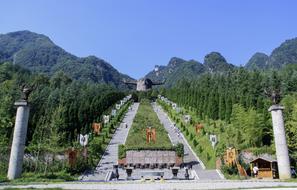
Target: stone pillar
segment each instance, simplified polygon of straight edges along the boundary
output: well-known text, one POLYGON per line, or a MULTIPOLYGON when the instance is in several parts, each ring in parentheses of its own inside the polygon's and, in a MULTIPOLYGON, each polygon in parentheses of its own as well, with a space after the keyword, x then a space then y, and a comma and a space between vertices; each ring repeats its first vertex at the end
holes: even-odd
POLYGON ((14 130, 13 139, 9 163, 8 174, 7 176, 9 180, 15 179, 20 177, 22 172, 22 168, 24 152, 26 138, 27 132, 27 128, 29 116, 29 106, 27 101, 23 100, 15 102, 15 106, 17 106, 17 111, 14 130))
POLYGON ((276 151, 277 160, 278 164, 279 178, 282 179, 287 179, 291 178, 290 162, 289 158, 288 149, 286 141, 286 136, 285 132, 284 121, 282 111, 285 108, 279 105, 272 105, 269 109, 268 111, 270 111, 272 116, 272 119, 274 136, 276 151))

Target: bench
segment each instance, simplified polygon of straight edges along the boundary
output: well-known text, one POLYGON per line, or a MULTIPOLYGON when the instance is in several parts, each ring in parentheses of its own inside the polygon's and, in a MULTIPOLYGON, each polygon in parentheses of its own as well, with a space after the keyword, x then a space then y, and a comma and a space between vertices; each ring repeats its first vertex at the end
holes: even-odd
POLYGON ((160 179, 164 177, 164 172, 160 171, 141 171, 141 178, 144 179, 152 179, 152 178, 156 179, 160 179))

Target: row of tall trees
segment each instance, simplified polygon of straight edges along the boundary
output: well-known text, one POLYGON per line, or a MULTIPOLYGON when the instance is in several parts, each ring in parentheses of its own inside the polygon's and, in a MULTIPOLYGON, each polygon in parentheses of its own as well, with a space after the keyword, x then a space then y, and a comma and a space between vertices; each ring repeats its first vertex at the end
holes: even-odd
POLYGON ((13 124, 14 124, 16 109, 13 104, 16 100, 20 99, 21 95, 20 85, 24 84, 28 84, 36 86, 36 88, 29 97, 30 107, 30 114, 27 137, 27 147, 38 147, 44 150, 49 149, 62 149, 68 146, 72 146, 77 140, 77 135, 81 133, 84 134, 91 131, 91 123, 95 121, 98 122, 101 120, 101 116, 114 104, 126 95, 109 86, 105 85, 90 83, 84 83, 72 80, 62 72, 58 72, 54 76, 50 77, 43 75, 35 74, 9 63, 4 63, 0 65, 0 147, 2 147, 2 152, 10 152, 5 148, 9 148, 12 140, 13 124))
MULTIPOLYGON (((195 111, 197 116, 202 120, 221 120, 227 123, 225 130, 231 130, 228 132, 230 140, 246 147, 250 146, 259 147, 263 145, 269 145, 272 141, 272 128, 270 118, 270 113, 268 112, 271 102, 264 92, 265 88, 268 91, 272 89, 281 89, 282 103, 286 102, 290 102, 285 111, 285 116, 287 125, 288 137, 289 142, 293 140, 292 144, 294 144, 293 134, 297 136, 296 127, 296 119, 293 105, 297 103, 297 99, 293 94, 297 92, 297 65, 290 65, 279 71, 249 71, 243 68, 235 69, 227 73, 205 74, 194 80, 181 80, 171 89, 163 90, 162 94, 182 106, 195 111)), ((297 148, 295 143, 294 147, 297 148)))

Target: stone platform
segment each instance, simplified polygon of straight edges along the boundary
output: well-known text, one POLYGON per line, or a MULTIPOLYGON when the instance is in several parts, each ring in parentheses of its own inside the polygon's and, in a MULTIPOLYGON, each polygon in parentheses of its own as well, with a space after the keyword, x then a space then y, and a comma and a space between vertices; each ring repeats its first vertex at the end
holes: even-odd
POLYGON ((143 168, 165 168, 172 167, 175 165, 180 164, 175 161, 177 161, 177 157, 175 151, 169 151, 163 150, 158 151, 150 150, 142 150, 138 151, 134 150, 130 150, 126 152, 126 165, 134 167, 143 168))

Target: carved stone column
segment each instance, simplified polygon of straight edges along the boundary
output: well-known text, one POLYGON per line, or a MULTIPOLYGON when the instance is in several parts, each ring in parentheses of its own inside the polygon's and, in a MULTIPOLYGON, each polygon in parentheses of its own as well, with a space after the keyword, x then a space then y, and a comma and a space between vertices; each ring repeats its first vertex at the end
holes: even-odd
POLYGON ((285 126, 284 128, 283 109, 285 108, 279 105, 272 105, 269 109, 268 111, 270 111, 272 116, 272 119, 274 136, 276 151, 277 161, 278 165, 279 177, 281 179, 287 179, 291 178, 290 162, 289 158, 288 149, 286 141, 285 126))
POLYGON ((27 101, 26 100, 23 100, 15 102, 15 106, 17 106, 17 111, 14 129, 13 139, 9 163, 8 174, 7 176, 9 180, 15 179, 21 177, 23 160, 24 152, 25 145, 27 132, 27 128, 29 116, 29 105, 27 101))

